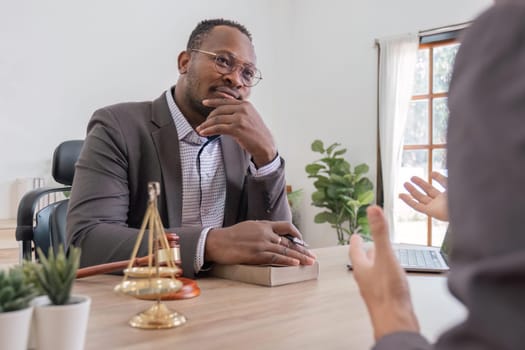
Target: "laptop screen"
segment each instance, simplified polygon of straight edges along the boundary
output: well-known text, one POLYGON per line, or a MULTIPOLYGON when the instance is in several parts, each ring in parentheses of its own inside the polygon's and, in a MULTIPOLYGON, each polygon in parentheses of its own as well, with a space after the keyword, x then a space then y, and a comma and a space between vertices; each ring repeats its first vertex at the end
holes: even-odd
POLYGON ((452 231, 449 226, 445 234, 443 242, 441 248, 441 254, 448 265, 449 262, 449 258, 452 251, 452 238, 453 234, 452 231))

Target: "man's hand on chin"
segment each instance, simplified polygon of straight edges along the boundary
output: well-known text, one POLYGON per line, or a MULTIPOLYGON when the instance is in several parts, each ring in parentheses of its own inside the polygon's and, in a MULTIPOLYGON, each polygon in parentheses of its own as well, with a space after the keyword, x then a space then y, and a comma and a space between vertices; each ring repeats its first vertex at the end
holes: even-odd
POLYGON ((374 331, 374 335, 376 340, 390 333, 405 331, 419 332, 419 325, 413 310, 407 281, 405 273, 397 261, 390 243, 387 223, 380 207, 371 205, 367 210, 367 214, 375 245, 369 250, 365 252, 362 238, 358 235, 351 236, 349 255, 353 266, 353 274, 369 312, 374 331))
POLYGON ((258 112, 252 104, 247 100, 239 100, 231 98, 217 98, 213 99, 207 99, 202 101, 203 105, 214 108, 205 121, 195 129, 200 135, 206 137, 219 134, 228 135, 235 139, 238 144, 252 156, 254 164, 259 168, 270 163, 277 156, 277 149, 271 133, 258 112))

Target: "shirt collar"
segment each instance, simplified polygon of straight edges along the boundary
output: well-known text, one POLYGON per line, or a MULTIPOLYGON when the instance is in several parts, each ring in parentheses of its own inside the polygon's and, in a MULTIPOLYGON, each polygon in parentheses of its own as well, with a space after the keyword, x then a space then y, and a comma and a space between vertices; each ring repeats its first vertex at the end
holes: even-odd
POLYGON ((207 141, 206 137, 201 137, 191 126, 178 107, 173 97, 171 89, 168 89, 165 94, 168 106, 176 127, 178 135, 179 141, 183 141, 190 142, 196 144, 201 144, 207 141))

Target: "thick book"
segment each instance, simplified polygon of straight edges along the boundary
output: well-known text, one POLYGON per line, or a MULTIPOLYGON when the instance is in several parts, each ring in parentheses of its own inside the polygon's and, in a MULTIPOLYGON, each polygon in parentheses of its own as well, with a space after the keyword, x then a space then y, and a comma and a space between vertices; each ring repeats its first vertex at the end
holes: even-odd
POLYGON ((317 261, 312 265, 286 266, 254 265, 214 265, 210 272, 211 275, 216 277, 265 286, 276 286, 305 281, 310 280, 317 279, 319 275, 319 265, 317 261))

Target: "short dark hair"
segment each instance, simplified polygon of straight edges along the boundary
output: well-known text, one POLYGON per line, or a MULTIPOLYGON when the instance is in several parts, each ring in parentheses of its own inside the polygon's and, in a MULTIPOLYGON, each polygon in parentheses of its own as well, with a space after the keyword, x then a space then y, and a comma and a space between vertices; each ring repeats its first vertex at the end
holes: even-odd
POLYGON ((209 19, 201 21, 195 28, 190 35, 187 45, 187 50, 196 49, 200 48, 204 39, 211 31, 214 27, 223 25, 232 27, 237 29, 244 34, 249 38, 250 42, 252 42, 252 38, 251 34, 246 27, 239 23, 234 21, 220 18, 216 19, 209 19))

